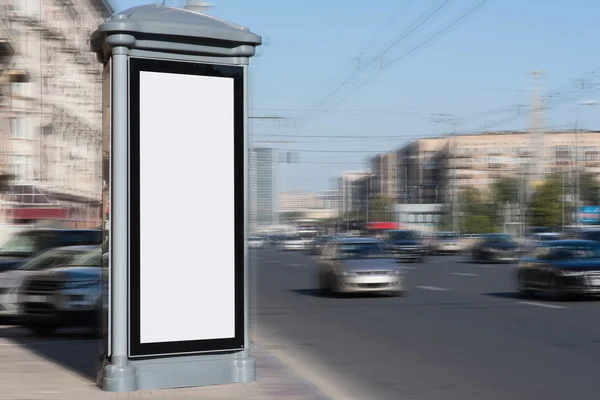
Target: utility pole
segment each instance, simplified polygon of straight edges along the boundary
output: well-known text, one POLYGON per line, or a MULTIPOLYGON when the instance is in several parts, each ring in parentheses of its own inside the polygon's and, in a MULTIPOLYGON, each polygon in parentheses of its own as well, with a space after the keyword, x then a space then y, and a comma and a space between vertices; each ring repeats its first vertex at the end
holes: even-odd
POLYGON ((544 73, 538 69, 531 72, 534 78, 534 83, 532 103, 529 128, 531 156, 527 158, 524 174, 525 184, 525 192, 522 198, 522 228, 524 234, 525 224, 526 210, 534 185, 544 179, 545 175, 544 142, 543 103, 540 93, 539 86, 539 79, 544 73))
POLYGON ((451 161, 452 177, 451 179, 452 183, 450 186, 451 191, 452 213, 452 231, 458 233, 460 230, 459 224, 458 199, 458 193, 456 151, 456 127, 462 123, 458 118, 452 118, 452 114, 438 114, 438 116, 431 119, 432 122, 437 123, 449 123, 453 125, 452 138, 452 144, 449 143, 449 149, 451 147, 449 158, 451 161))

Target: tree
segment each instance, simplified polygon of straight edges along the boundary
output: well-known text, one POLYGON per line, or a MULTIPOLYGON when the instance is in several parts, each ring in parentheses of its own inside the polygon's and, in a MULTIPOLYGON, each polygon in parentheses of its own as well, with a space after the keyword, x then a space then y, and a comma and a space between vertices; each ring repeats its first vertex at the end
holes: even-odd
POLYGON ((391 198, 384 196, 377 196, 372 199, 371 204, 371 210, 369 210, 370 218, 371 221, 384 222, 389 222, 395 219, 394 217, 393 206, 394 202, 391 198))
POLYGON ((531 197, 528 216, 530 225, 535 226, 558 227, 562 225, 563 203, 561 181, 556 178, 550 178, 537 187, 531 197))
POLYGON ((493 209, 480 190, 471 187, 464 190, 459 194, 460 217, 459 222, 461 232, 475 234, 496 232, 493 215, 493 209))
POLYGON ((588 205, 600 205, 600 184, 596 178, 595 174, 587 173, 581 173, 580 176, 580 192, 581 202, 588 205))
POLYGON ((511 177, 501 177, 492 183, 492 196, 494 203, 499 204, 513 204, 518 203, 519 197, 519 183, 518 179, 511 177))

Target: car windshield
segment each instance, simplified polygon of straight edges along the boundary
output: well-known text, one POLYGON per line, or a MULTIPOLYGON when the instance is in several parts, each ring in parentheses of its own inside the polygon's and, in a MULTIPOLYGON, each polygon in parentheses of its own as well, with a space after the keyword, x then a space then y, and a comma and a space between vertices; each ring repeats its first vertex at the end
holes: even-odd
POLYGON ((418 240, 419 237, 416 231, 394 231, 389 233, 389 239, 394 241, 405 240, 418 240))
POLYGON ((458 235, 452 232, 440 232, 437 234, 437 238, 441 240, 445 240, 456 239, 458 235))
POLYGON ((71 250, 55 249, 46 252, 24 264, 24 265, 19 268, 21 270, 34 271, 45 270, 60 265, 69 264, 72 260, 80 257, 84 252, 80 250, 71 250))
POLYGON ((561 260, 586 259, 596 259, 600 258, 600 245, 578 244, 562 244, 558 245, 552 246, 552 254, 554 259, 561 260))
POLYGON ((496 235, 490 235, 486 238, 488 243, 513 243, 513 240, 510 235, 500 234, 496 235))
POLYGON ((43 236, 36 234, 26 233, 28 234, 18 234, 14 236, 3 245, 0 249, 0 256, 27 256, 36 253, 40 248, 43 241, 43 236))
POLYGON ((100 267, 102 264, 102 251, 101 246, 92 250, 79 255, 79 256, 72 259, 67 265, 74 266, 79 266, 100 267))
POLYGON ((357 242, 352 243, 345 243, 341 244, 339 253, 341 259, 356 259, 379 258, 391 258, 390 252, 387 252, 380 242, 367 242, 363 243, 357 242))

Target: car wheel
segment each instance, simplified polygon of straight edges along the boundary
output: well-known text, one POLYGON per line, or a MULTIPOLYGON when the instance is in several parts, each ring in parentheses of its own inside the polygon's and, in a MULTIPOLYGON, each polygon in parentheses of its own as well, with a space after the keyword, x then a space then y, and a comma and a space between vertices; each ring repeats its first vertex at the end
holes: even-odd
POLYGON ((563 289, 561 284, 556 277, 552 277, 550 283, 550 291, 551 297, 553 301, 565 301, 567 298, 566 294, 563 289))
POLYGON ((523 298, 528 298, 531 296, 531 292, 528 287, 525 278, 524 278, 522 273, 518 273, 517 280, 519 296, 523 298))

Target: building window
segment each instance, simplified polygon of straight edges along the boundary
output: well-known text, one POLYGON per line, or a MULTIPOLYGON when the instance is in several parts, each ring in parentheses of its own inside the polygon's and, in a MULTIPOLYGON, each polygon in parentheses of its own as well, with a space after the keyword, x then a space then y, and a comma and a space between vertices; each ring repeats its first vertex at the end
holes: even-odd
POLYGON ((11 93, 15 95, 22 96, 27 96, 29 87, 27 82, 15 82, 11 83, 11 93))
POLYGON ((11 121, 11 133, 12 137, 17 138, 25 138, 28 136, 27 133, 27 123, 26 119, 21 117, 16 117, 18 118, 12 118, 11 121))
POLYGON ((32 157, 27 155, 21 155, 13 154, 11 157, 11 163, 13 168, 13 172, 17 179, 26 180, 30 178, 30 174, 32 170, 32 162, 31 164, 32 157))

